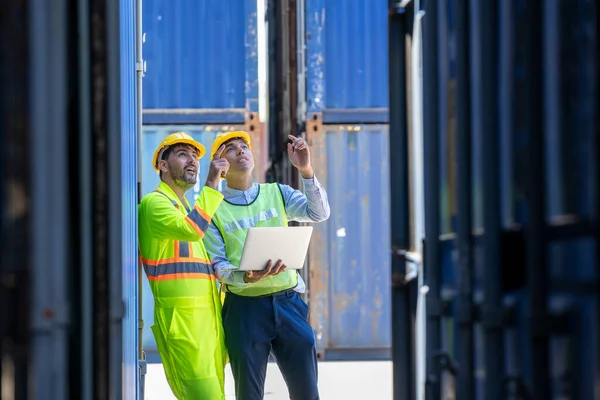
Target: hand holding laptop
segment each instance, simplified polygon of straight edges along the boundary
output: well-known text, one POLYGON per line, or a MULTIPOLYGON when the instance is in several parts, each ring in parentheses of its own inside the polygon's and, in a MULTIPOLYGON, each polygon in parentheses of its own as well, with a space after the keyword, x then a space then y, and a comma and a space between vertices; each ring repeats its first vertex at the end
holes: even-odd
POLYGON ((285 271, 287 267, 280 259, 273 266, 272 260, 269 260, 266 266, 263 270, 253 271, 247 271, 244 277, 244 282, 249 283, 255 283, 264 278, 275 275, 285 271))
POLYGON ((248 229, 238 270, 247 272, 244 276, 245 283, 254 283, 265 277, 272 276, 289 269, 301 269, 304 264, 313 228, 309 226, 300 226, 298 227, 253 227, 248 229))

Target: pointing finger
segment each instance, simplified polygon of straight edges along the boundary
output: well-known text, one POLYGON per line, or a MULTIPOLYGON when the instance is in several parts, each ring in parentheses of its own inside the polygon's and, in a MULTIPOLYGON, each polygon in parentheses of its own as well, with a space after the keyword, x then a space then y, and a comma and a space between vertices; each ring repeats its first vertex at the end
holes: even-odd
POLYGON ((221 155, 224 150, 225 146, 224 143, 223 146, 222 144, 216 152, 215 151, 214 159, 218 159, 221 158, 221 155))
POLYGON ((294 148, 298 151, 305 149, 307 147, 305 142, 299 142, 295 144, 294 148))

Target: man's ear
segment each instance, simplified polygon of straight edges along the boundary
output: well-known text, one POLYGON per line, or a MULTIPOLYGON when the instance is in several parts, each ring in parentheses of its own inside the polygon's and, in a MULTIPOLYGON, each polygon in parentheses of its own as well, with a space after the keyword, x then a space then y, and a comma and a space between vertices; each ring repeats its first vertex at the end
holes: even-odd
POLYGON ((158 165, 159 169, 164 173, 167 173, 168 171, 168 165, 166 160, 159 160, 158 165))

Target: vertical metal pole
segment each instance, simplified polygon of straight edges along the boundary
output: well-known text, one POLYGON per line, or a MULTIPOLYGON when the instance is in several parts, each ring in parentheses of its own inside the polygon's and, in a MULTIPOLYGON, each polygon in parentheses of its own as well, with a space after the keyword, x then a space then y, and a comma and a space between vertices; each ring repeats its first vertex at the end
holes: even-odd
POLYGON ((531 290, 531 301, 532 335, 530 344, 532 353, 532 379, 533 399, 550 399, 549 382, 549 358, 548 333, 546 329, 548 288, 546 269, 545 239, 544 235, 546 208, 545 200, 544 151, 543 134, 544 124, 543 101, 544 97, 543 82, 543 40, 542 36, 545 1, 532 0, 528 3, 528 31, 527 35, 529 52, 527 74, 528 87, 527 92, 527 130, 529 134, 529 166, 527 170, 528 182, 528 214, 529 218, 526 228, 526 249, 528 280, 531 290))
POLYGON ((440 232, 439 167, 439 107, 438 98, 439 80, 437 68, 438 64, 438 1, 432 0, 425 3, 425 15, 423 23, 423 82, 424 154, 425 200, 425 228, 424 269, 429 289, 427 301, 427 323, 426 346, 428 382, 427 398, 433 400, 440 398, 440 367, 432 362, 432 355, 441 348, 441 323, 440 319, 441 307, 440 297, 441 285, 441 262, 439 236, 440 232))
POLYGON ((296 17, 297 7, 296 0, 269 0, 267 8, 269 59, 268 73, 269 77, 269 155, 272 164, 267 173, 267 181, 274 181, 285 182, 295 187, 299 184, 297 171, 291 165, 287 156, 287 134, 297 135, 298 122, 297 109, 297 91, 298 87, 296 75, 297 69, 296 17))
MULTIPOLYGON (((111 96, 113 88, 111 74, 119 71, 111 68, 110 52, 113 48, 108 31, 111 28, 109 10, 106 0, 89 0, 90 20, 91 63, 92 135, 92 171, 91 184, 93 188, 92 201, 92 212, 94 236, 94 246, 92 254, 94 287, 93 293, 94 379, 94 396, 98 399, 108 399, 111 395, 110 379, 111 375, 110 355, 111 345, 111 314, 110 303, 112 294, 110 277, 111 271, 110 267, 112 260, 110 252, 112 241, 111 219, 112 215, 111 190, 109 184, 111 178, 108 157, 109 146, 113 145, 109 132, 113 127, 114 100, 111 96)), ((120 166, 120 154, 116 158, 117 165, 120 166)), ((111 182, 120 182, 119 178, 111 182)), ((120 224, 119 218, 114 224, 120 224)))
MULTIPOLYGON (((79 352, 80 362, 79 366, 81 381, 80 385, 81 391, 80 395, 82 400, 88 400, 93 398, 93 292, 93 263, 92 258, 93 236, 93 222, 90 217, 92 213, 92 188, 85 190, 80 190, 79 205, 80 213, 79 217, 80 241, 80 258, 76 267, 80 272, 79 292, 80 328, 80 347, 79 352)), ((79 119, 77 138, 79 142, 79 158, 76 163, 79 174, 79 184, 81 188, 86 188, 92 175, 91 148, 91 105, 89 101, 91 96, 90 89, 90 54, 89 5, 87 0, 78 0, 77 8, 78 12, 77 26, 78 30, 79 84, 79 97, 77 114, 79 119)))
POLYGON ((485 390, 485 399, 497 399, 501 392, 501 384, 504 373, 503 335, 501 315, 502 279, 500 260, 501 252, 500 241, 501 237, 500 210, 499 138, 498 117, 499 108, 498 81, 498 0, 489 0, 480 4, 479 20, 481 36, 481 84, 483 155, 483 166, 484 240, 485 251, 484 262, 486 270, 484 277, 484 333, 486 381, 485 390))
POLYGON ((68 192, 68 142, 67 137, 68 125, 66 120, 68 105, 67 25, 66 11, 69 5, 63 0, 52 1, 34 0, 27 3, 30 34, 28 43, 30 64, 29 75, 30 84, 29 91, 31 129, 29 158, 35 161, 35 168, 29 168, 31 183, 31 235, 30 240, 31 262, 31 315, 22 318, 31 318, 31 346, 29 398, 65 399, 69 397, 69 366, 67 357, 70 318, 67 282, 69 277, 67 267, 69 260, 67 249, 69 225, 68 192))
POLYGON ((420 0, 413 0, 412 4, 413 12, 411 44, 410 54, 411 60, 410 70, 411 114, 410 146, 409 151, 411 155, 410 176, 410 197, 412 202, 410 216, 410 244, 412 249, 421 259, 418 265, 417 274, 415 316, 415 377, 416 382, 415 395, 418 400, 424 400, 427 376, 426 365, 426 301, 428 288, 424 283, 423 246, 423 240, 425 236, 425 208, 424 193, 423 114, 422 23, 424 12, 421 8, 420 0))
POLYGON ((125 316, 125 303, 123 297, 123 230, 122 195, 123 191, 122 170, 129 166, 122 163, 123 146, 121 140, 121 116, 122 112, 121 103, 121 57, 120 22, 121 8, 120 1, 108 1, 105 6, 106 14, 105 21, 107 54, 105 59, 107 79, 106 93, 107 113, 105 143, 108 149, 117 149, 115 158, 108 150, 103 154, 104 162, 106 166, 105 182, 111 183, 106 193, 107 202, 105 212, 107 224, 106 229, 106 256, 108 283, 107 303, 109 308, 108 313, 109 320, 108 331, 108 374, 109 384, 108 399, 114 399, 123 395, 123 374, 120 368, 123 364, 123 320, 125 316))
MULTIPOLYGON (((142 52, 143 40, 142 15, 142 6, 143 0, 136 0, 135 20, 136 28, 136 108, 137 162, 137 195, 138 205, 142 197, 142 138, 143 116, 142 89, 143 74, 145 69, 142 52)), ((142 290, 143 280, 143 270, 140 259, 138 261, 138 289, 137 293, 138 299, 138 352, 139 374, 139 399, 143 400, 145 397, 145 388, 146 358, 143 349, 143 330, 144 326, 143 315, 143 301, 142 290)))
POLYGON ((455 0, 456 36, 456 129, 457 133, 456 148, 457 176, 457 211, 458 277, 458 297, 457 301, 459 330, 460 334, 459 345, 459 362, 461 369, 458 379, 457 398, 467 400, 474 399, 474 349, 473 320, 474 316, 472 298, 473 265, 472 232, 471 170, 471 105, 469 23, 469 0, 455 0))
POLYGON ((391 203, 395 206, 391 208, 392 280, 392 350, 393 372, 393 396, 395 400, 415 398, 414 382, 415 378, 411 354, 414 348, 409 285, 405 283, 406 259, 403 255, 410 245, 408 205, 408 142, 406 44, 406 9, 394 6, 394 1, 390 0, 388 7, 389 80, 389 119, 390 177, 391 203))

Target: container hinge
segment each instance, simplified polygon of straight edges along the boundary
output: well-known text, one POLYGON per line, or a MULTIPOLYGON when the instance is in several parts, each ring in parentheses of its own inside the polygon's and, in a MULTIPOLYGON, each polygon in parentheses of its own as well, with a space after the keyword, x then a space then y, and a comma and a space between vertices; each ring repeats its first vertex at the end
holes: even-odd
POLYGON ((527 388, 523 379, 521 376, 514 375, 510 375, 503 378, 501 385, 502 390, 501 397, 502 399, 507 398, 513 399, 526 400, 530 398, 527 388))
POLYGON ((414 279, 418 276, 419 267, 422 262, 422 256, 418 253, 408 251, 404 249, 400 249, 394 246, 392 249, 392 256, 397 257, 404 260, 405 264, 404 282, 408 282, 414 279))
POLYGON ((145 358, 145 353, 143 356, 143 359, 139 360, 138 361, 140 375, 140 379, 144 374, 145 376, 147 373, 147 362, 145 358))
POLYGON ((432 365, 435 366, 434 370, 436 373, 428 375, 425 384, 428 388, 428 392, 430 393, 435 390, 435 388, 440 381, 441 374, 443 371, 447 371, 454 376, 457 376, 459 370, 459 366, 455 360, 445 351, 440 350, 433 353, 431 357, 432 365))
POLYGON ((145 60, 141 60, 143 61, 137 61, 136 64, 136 72, 139 72, 146 73, 147 64, 145 60))
POLYGON ((431 297, 428 296, 426 304, 427 313, 427 317, 439 318, 450 315, 449 314, 451 302, 452 301, 431 297))
POLYGON ((440 372, 447 371, 451 373, 455 377, 458 373, 459 367, 457 362, 445 351, 439 351, 434 353, 431 357, 432 361, 438 365, 440 372))
POLYGON ((139 398, 140 400, 144 400, 145 398, 145 377, 147 373, 147 364, 145 352, 142 352, 142 359, 138 360, 139 376, 139 398))

